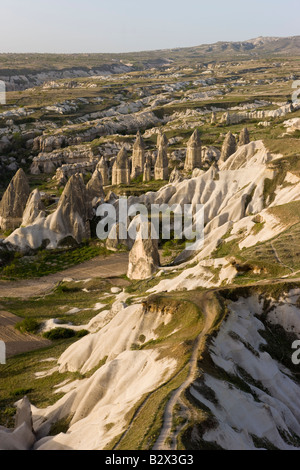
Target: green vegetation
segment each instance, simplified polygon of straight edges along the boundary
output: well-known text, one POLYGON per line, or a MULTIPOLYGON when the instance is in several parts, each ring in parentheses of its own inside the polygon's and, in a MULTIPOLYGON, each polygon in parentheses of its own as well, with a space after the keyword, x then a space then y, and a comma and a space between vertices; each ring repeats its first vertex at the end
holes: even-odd
POLYGON ((103 244, 98 241, 90 241, 76 247, 68 248, 60 248, 53 250, 39 250, 34 256, 21 256, 18 254, 15 255, 13 260, 9 264, 2 268, 0 268, 0 278, 5 279, 25 279, 43 277, 66 269, 70 267, 84 262, 98 256, 107 256, 111 253, 107 250, 103 244))
POLYGON ((32 318, 25 318, 24 320, 16 324, 15 327, 18 330, 23 333, 33 333, 33 334, 37 333, 38 330, 40 326, 40 324, 36 319, 32 318))
POLYGON ((54 341, 63 339, 67 339, 75 337, 79 339, 89 334, 90 333, 86 330, 75 331, 71 329, 65 328, 56 328, 44 333, 43 336, 47 339, 54 341))

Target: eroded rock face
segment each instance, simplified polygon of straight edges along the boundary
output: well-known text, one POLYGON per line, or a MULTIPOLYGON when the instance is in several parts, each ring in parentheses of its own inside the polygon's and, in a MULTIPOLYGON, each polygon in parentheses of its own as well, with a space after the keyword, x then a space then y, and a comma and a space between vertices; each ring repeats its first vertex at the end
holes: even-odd
POLYGON ((168 164, 168 160, 167 149, 168 141, 167 137, 163 134, 159 133, 158 136, 157 144, 158 148, 158 152, 154 169, 154 176, 155 180, 167 180, 169 175, 168 164))
POLYGON ((226 135, 222 148, 220 162, 225 162, 229 157, 235 153, 237 149, 237 145, 236 140, 232 133, 230 132, 226 135))
MULTIPOLYGON (((128 271, 127 275, 129 279, 136 280, 144 280, 149 278, 153 276, 157 270, 160 264, 159 254, 158 249, 158 244, 157 240, 152 240, 150 236, 146 239, 142 239, 142 231, 140 227, 136 240, 129 255, 129 260, 128 271)), ((151 234, 149 225, 148 232, 151 234)))
POLYGON ((103 199, 105 198, 105 194, 103 188, 103 182, 102 175, 99 169, 97 168, 94 172, 89 182, 88 182, 86 187, 88 195, 91 201, 95 199, 100 200, 98 199, 103 199))
POLYGON ((152 161, 150 157, 149 156, 146 160, 144 167, 143 176, 143 180, 144 182, 148 182, 151 181, 152 177, 151 171, 152 167, 152 161))
POLYGON ((199 132, 197 128, 192 135, 188 142, 186 158, 185 165, 185 170, 188 171, 192 171, 196 168, 201 168, 202 160, 202 147, 199 132))
POLYGON ((72 176, 68 182, 60 198, 57 210, 47 218, 47 225, 49 225, 49 229, 60 234, 64 234, 65 237, 72 236, 79 244, 85 239, 89 239, 91 235, 89 220, 91 217, 91 203, 90 205, 88 194, 81 175, 77 174, 72 176))
POLYGON ((169 183, 178 183, 184 180, 180 172, 177 168, 176 169, 175 167, 170 176, 169 183))
POLYGON ((132 161, 132 169, 131 178, 133 179, 143 173, 145 161, 145 145, 142 137, 140 133, 138 131, 136 140, 133 148, 132 161))
POLYGON ((104 157, 102 157, 99 162, 96 168, 100 171, 102 178, 103 182, 103 186, 105 186, 109 185, 109 175, 108 166, 106 161, 104 157))
POLYGON ((244 128, 241 132, 239 138, 239 146, 246 145, 250 143, 250 137, 249 132, 247 128, 244 128))
POLYGON ((125 238, 121 238, 121 232, 126 233, 127 233, 127 229, 124 224, 116 223, 112 228, 108 238, 107 239, 106 244, 106 248, 109 250, 113 251, 117 251, 121 248, 125 248, 129 250, 131 250, 133 246, 134 242, 128 235, 126 239, 125 238), (120 226, 122 225, 122 231, 120 227, 120 226))
POLYGON ((3 197, 0 203, 0 228, 3 230, 8 230, 17 228, 21 224, 24 210, 30 193, 30 190, 27 178, 23 170, 19 169, 11 181, 3 196, 3 197))
POLYGON ((128 159, 127 152, 124 146, 123 146, 119 153, 113 166, 112 175, 112 185, 116 185, 125 184, 127 185, 130 184, 130 180, 129 163, 128 159))
POLYGON ((27 226, 33 223, 40 215, 43 216, 45 215, 44 210, 44 206, 42 202, 40 193, 38 189, 35 189, 30 195, 27 202, 23 215, 22 224, 23 226, 27 226))
POLYGON ((15 421, 15 429, 13 430, 4 428, 0 429, 0 450, 28 450, 32 449, 36 439, 33 429, 31 406, 29 401, 27 397, 24 397, 17 405, 17 411, 15 421))

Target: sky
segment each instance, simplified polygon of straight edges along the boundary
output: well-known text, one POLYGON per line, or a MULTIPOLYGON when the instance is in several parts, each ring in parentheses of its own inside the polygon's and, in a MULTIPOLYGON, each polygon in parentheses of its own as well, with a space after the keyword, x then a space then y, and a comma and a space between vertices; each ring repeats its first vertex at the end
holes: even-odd
POLYGON ((300 15, 300 0, 294 0, 216 0, 53 0, 0 0, 0 52, 80 53, 105 52, 126 52, 184 47, 213 43, 219 41, 238 41, 250 39, 260 36, 289 36, 300 35, 299 19, 300 15))

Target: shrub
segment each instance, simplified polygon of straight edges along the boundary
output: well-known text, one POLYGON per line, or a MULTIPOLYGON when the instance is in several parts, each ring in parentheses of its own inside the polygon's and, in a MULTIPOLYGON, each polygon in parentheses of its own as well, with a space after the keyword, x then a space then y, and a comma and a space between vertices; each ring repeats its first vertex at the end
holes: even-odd
POLYGON ((40 326, 40 324, 36 319, 32 318, 27 318, 22 321, 16 324, 15 327, 18 330, 23 333, 31 333, 35 334, 38 330, 40 326))
POLYGON ((45 332, 43 336, 47 339, 52 340, 68 339, 74 337, 76 332, 71 329, 65 328, 56 328, 50 331, 46 332, 45 332))
POLYGON ((47 339, 52 340, 68 339, 71 338, 75 337, 79 339, 89 334, 90 333, 86 330, 81 330, 77 332, 71 329, 67 328, 61 328, 59 327, 47 332, 45 332, 43 336, 47 339))

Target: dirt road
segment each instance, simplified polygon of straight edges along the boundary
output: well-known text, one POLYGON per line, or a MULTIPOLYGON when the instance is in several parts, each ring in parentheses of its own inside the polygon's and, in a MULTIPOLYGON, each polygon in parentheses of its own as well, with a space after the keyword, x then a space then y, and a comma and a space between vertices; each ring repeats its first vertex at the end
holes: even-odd
POLYGON ((14 281, 0 281, 0 298, 16 297, 17 298, 27 298, 44 294, 50 291, 59 282, 66 278, 71 278, 75 280, 94 278, 107 278, 126 274, 128 266, 128 253, 117 253, 107 257, 99 257, 95 258, 76 266, 69 268, 66 270, 37 279, 22 280, 14 281))
POLYGON ((4 311, 0 311, 0 340, 5 342, 6 350, 6 356, 7 358, 15 355, 30 351, 36 350, 51 344, 51 342, 42 338, 28 334, 23 334, 14 328, 15 324, 23 320, 22 319, 8 312, 4 311))

